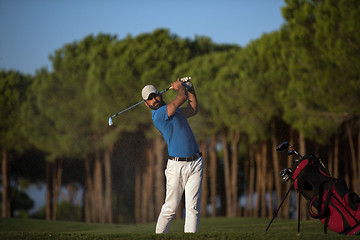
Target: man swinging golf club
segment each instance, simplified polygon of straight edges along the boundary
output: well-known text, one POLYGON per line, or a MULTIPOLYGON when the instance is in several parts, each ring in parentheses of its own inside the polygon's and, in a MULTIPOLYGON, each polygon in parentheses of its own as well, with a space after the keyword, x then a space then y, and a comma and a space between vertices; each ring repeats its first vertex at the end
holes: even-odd
POLYGON ((201 187, 202 183, 204 162, 197 143, 192 131, 186 119, 196 114, 198 105, 194 87, 190 81, 183 82, 179 79, 171 84, 172 88, 177 91, 177 95, 174 100, 167 104, 163 101, 162 96, 154 86, 150 85, 145 86, 142 90, 142 96, 145 101, 145 105, 152 110, 152 117, 154 125, 160 132, 167 143, 169 156, 165 172, 166 180, 166 193, 165 202, 162 207, 158 219, 156 227, 156 233, 167 233, 169 229, 170 223, 174 216, 177 208, 185 190, 185 204, 186 212, 184 232, 189 233, 195 233, 198 229, 200 217, 201 187), (180 107, 188 98, 188 103, 186 107, 180 107))

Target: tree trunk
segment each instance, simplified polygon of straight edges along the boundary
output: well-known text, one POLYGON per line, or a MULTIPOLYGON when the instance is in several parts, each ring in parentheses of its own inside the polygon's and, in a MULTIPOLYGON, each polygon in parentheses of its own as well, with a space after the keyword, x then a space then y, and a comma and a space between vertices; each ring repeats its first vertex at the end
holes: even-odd
POLYGON ((231 187, 231 181, 230 170, 229 155, 227 141, 226 137, 227 138, 225 130, 223 130, 221 136, 223 151, 224 173, 225 186, 226 206, 226 216, 228 217, 232 215, 232 204, 231 199, 232 201, 231 194, 232 196, 231 187))
POLYGON ((95 155, 94 178, 94 202, 95 218, 95 222, 104 223, 103 201, 103 180, 102 167, 101 158, 99 153, 98 150, 94 150, 97 152, 95 155))
POLYGON ((251 208, 250 205, 250 191, 249 193, 250 185, 250 173, 249 175, 250 167, 250 151, 248 151, 248 157, 245 159, 244 164, 244 192, 245 202, 243 214, 242 216, 247 217, 249 217, 251 208))
POLYGON ((273 205, 273 198, 274 180, 274 176, 271 174, 267 174, 267 181, 266 179, 267 184, 266 184, 268 195, 269 193, 268 209, 267 213, 268 213, 267 217, 272 217, 274 212, 273 205))
POLYGON ((110 145, 106 150, 104 156, 104 160, 105 180, 105 196, 104 203, 105 201, 104 207, 105 211, 105 222, 108 223, 113 223, 112 202, 112 177, 111 156, 113 152, 113 149, 114 145, 110 145))
POLYGON ((343 159, 344 171, 344 175, 343 179, 344 178, 346 183, 347 183, 349 188, 351 189, 351 182, 352 184, 350 176, 351 169, 348 169, 352 167, 348 165, 352 164, 351 163, 351 160, 349 160, 350 157, 344 154, 342 157, 345 159, 343 159))
POLYGON ((255 208, 255 216, 257 216, 266 217, 266 171, 267 167, 266 156, 267 149, 266 142, 265 142, 263 143, 262 144, 261 151, 257 151, 255 154, 256 162, 256 192, 257 196, 255 208))
MULTIPOLYGON (((264 157, 266 162, 269 162, 268 167, 266 170, 267 178, 266 183, 267 181, 266 188, 267 188, 266 192, 268 192, 269 198, 267 214, 268 217, 272 217, 274 212, 273 205, 274 207, 274 198, 273 194, 274 188, 274 175, 270 173, 275 172, 274 167, 274 163, 273 165, 270 163, 279 162, 276 160, 272 159, 272 161, 268 161, 267 159, 269 158, 273 158, 274 156, 274 150, 275 146, 273 145, 271 140, 270 139, 267 146, 270 146, 271 150, 271 151, 266 150, 266 154, 264 157)), ((277 168, 277 173, 279 173, 278 170, 277 168)))
POLYGON ((334 154, 333 171, 333 176, 336 178, 340 177, 339 176, 339 136, 337 133, 335 137, 334 150, 334 154))
POLYGON ((216 147, 216 136, 214 133, 211 138, 210 149, 210 188, 211 208, 211 216, 214 217, 217 215, 216 210, 216 198, 217 178, 217 159, 215 145, 216 147))
POLYGON ((62 160, 60 157, 59 159, 55 159, 53 165, 52 163, 53 168, 52 175, 52 182, 53 186, 52 191, 53 189, 52 208, 52 215, 51 213, 52 220, 56 220, 57 216, 57 213, 58 199, 61 189, 62 176, 63 168, 62 164, 62 160))
POLYGON ((145 198, 146 200, 146 210, 148 222, 152 222, 156 220, 157 214, 158 209, 155 208, 154 187, 154 179, 155 157, 154 152, 152 148, 149 148, 147 153, 148 159, 148 164, 147 175, 148 177, 145 182, 147 183, 147 189, 145 190, 147 197, 145 198))
POLYGON ((8 160, 8 153, 6 149, 2 149, 2 164, 1 162, 2 169, 2 216, 3 218, 7 218, 11 217, 11 198, 10 183, 10 179, 8 165, 9 167, 8 160))
POLYGON ((142 203, 141 198, 143 197, 141 194, 141 187, 142 183, 141 178, 142 176, 140 164, 138 164, 136 165, 135 182, 135 200, 134 209, 135 223, 137 224, 144 223, 144 216, 142 216, 142 203))
MULTIPOLYGON (((273 133, 271 138, 272 146, 272 153, 273 165, 274 171, 273 169, 274 175, 275 184, 276 194, 276 205, 279 206, 281 202, 282 198, 281 193, 282 193, 281 184, 282 183, 280 178, 279 177, 280 170, 279 155, 277 151, 276 150, 276 146, 278 145, 276 135, 275 121, 272 125, 273 131, 273 133)), ((281 214, 279 217, 281 218, 281 214)))
POLYGON ((250 145, 249 150, 249 168, 250 166, 249 175, 249 192, 250 212, 250 216, 255 217, 257 216, 257 213, 255 212, 254 205, 254 191, 256 178, 255 173, 255 167, 256 163, 255 156, 255 150, 250 145))
POLYGON ((139 163, 136 165, 135 188, 135 222, 138 223, 146 223, 148 220, 148 208, 151 203, 149 201, 150 176, 149 171, 149 152, 151 152, 151 150, 148 146, 146 149, 146 154, 145 156, 146 158, 144 163, 139 163))
POLYGON ((267 215, 267 210, 266 191, 266 184, 268 180, 267 177, 267 143, 264 141, 262 144, 261 155, 258 157, 260 157, 259 161, 261 166, 260 169, 259 174, 260 172, 261 190, 261 215, 262 217, 266 217, 267 215))
MULTIPOLYGON (((238 208, 238 157, 239 159, 238 152, 238 146, 240 138, 240 132, 236 131, 232 139, 232 156, 231 179, 232 199, 232 216, 237 216, 238 208)), ((241 215, 241 208, 240 211, 239 215, 241 215)))
POLYGON ((327 156, 328 160, 327 167, 329 172, 331 176, 333 176, 334 168, 334 159, 333 148, 329 147, 328 152, 328 158, 327 156))
POLYGON ((46 161, 46 196, 45 215, 45 219, 47 220, 51 220, 52 218, 52 208, 53 200, 52 202, 53 196, 53 185, 52 180, 53 180, 51 175, 52 175, 51 167, 52 165, 50 162, 46 161))
POLYGON ((155 140, 155 192, 155 197, 156 207, 157 211, 160 211, 161 207, 164 202, 165 196, 165 186, 164 165, 164 149, 166 145, 165 141, 163 140, 161 136, 157 136, 155 140))
MULTIPOLYGON (((155 220, 154 215, 155 215, 154 210, 153 195, 154 191, 153 186, 153 181, 154 153, 151 146, 147 146, 146 151, 146 162, 143 164, 141 164, 142 168, 141 181, 140 192, 136 193, 136 198, 141 198, 135 201, 139 201, 139 205, 141 202, 141 222, 143 223, 150 222, 155 220)), ((138 178, 139 176, 135 177, 138 178)))
POLYGON ((201 197, 201 213, 200 211, 201 217, 207 217, 207 210, 208 192, 208 164, 207 149, 207 145, 205 140, 201 140, 203 141, 200 141, 200 147, 201 151, 203 154, 204 163, 203 176, 202 184, 201 197))
POLYGON ((258 217, 261 205, 261 198, 264 196, 261 196, 262 183, 261 174, 261 155, 260 151, 257 151, 253 150, 255 151, 254 158, 255 156, 256 174, 255 190, 256 194, 256 201, 254 213, 254 217, 258 217))
POLYGON ((85 207, 84 205, 85 213, 85 222, 89 223, 93 221, 94 221, 94 200, 93 195, 94 197, 93 184, 91 171, 90 162, 90 157, 88 156, 86 156, 84 161, 85 173, 85 207))
MULTIPOLYGON (((291 196, 291 192, 288 197, 283 204, 282 209, 282 214, 285 219, 289 219, 290 217, 290 210, 291 196)), ((289 143, 293 145, 294 139, 294 130, 291 128, 290 127, 289 134, 289 143)), ((283 189, 283 196, 281 200, 285 197, 285 193, 287 192, 291 185, 291 181, 290 180, 286 182, 286 189, 283 189)), ((292 165, 292 156, 288 156, 287 159, 287 167, 291 167, 292 165)))
MULTIPOLYGON (((297 207, 300 207, 301 217, 302 220, 306 220, 310 219, 310 216, 308 214, 306 203, 307 202, 305 198, 302 196, 300 196, 301 198, 300 206, 297 207)), ((304 135, 301 133, 299 133, 299 153, 303 156, 307 155, 306 154, 306 141, 304 135)), ((298 194, 302 195, 299 193, 298 193, 298 194)), ((297 203, 298 205, 298 200, 297 203)))
POLYGON ((357 174, 357 160, 356 155, 355 148, 352 136, 351 128, 350 127, 350 123, 346 123, 346 127, 349 144, 350 148, 351 156, 351 170, 352 180, 351 185, 353 190, 355 190, 356 186, 356 181, 358 177, 357 174))

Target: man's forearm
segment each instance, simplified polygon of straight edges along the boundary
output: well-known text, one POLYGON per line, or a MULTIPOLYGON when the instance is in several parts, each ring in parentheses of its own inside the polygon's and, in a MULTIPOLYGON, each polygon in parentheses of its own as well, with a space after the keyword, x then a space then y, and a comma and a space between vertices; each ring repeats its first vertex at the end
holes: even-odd
POLYGON ((172 101, 168 104, 167 105, 168 116, 170 117, 170 116, 174 115, 177 109, 178 108, 183 104, 184 104, 187 98, 186 93, 185 87, 181 85, 174 90, 177 90, 177 95, 173 101, 172 101))
POLYGON ((196 94, 194 88, 192 87, 193 88, 189 91, 188 92, 188 104, 194 111, 196 113, 198 109, 198 104, 196 94))

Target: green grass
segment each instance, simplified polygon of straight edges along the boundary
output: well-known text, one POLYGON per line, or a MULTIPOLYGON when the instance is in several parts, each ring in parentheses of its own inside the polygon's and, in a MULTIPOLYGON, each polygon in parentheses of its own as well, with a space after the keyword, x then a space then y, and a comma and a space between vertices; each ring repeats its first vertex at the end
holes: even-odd
POLYGON ((323 226, 318 220, 304 221, 301 222, 301 233, 297 234, 297 221, 275 219, 267 232, 265 230, 271 219, 237 218, 202 218, 200 225, 199 232, 195 234, 184 234, 183 231, 184 220, 173 221, 170 229, 170 233, 158 235, 154 233, 155 223, 134 225, 118 224, 92 224, 76 222, 49 221, 30 219, 12 219, 0 219, 0 239, 10 239, 14 240, 19 239, 49 239, 53 240, 68 239, 92 239, 96 240, 119 239, 205 239, 209 240, 228 239, 254 239, 258 240, 267 239, 279 239, 283 240, 296 239, 307 239, 311 240, 326 239, 360 239, 360 236, 345 236, 329 231, 325 235, 323 231, 323 226))

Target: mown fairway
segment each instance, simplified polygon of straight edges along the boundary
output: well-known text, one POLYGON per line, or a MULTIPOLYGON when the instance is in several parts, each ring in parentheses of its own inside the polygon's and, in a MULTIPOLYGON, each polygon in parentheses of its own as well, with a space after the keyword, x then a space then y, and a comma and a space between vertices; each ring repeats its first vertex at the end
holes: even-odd
POLYGON ((201 220, 199 232, 195 234, 183 234, 183 225, 184 221, 179 220, 172 223, 171 230, 169 234, 158 235, 154 234, 155 224, 124 225, 122 224, 90 224, 75 222, 47 221, 30 219, 0 219, 0 239, 99 239, 198 239, 279 239, 283 240, 296 239, 307 239, 311 240, 326 239, 360 239, 360 236, 345 236, 329 231, 325 235, 323 231, 323 225, 318 221, 314 220, 301 222, 301 235, 297 234, 297 221, 275 219, 267 233, 265 230, 270 220, 266 219, 236 218, 210 218, 201 220))

